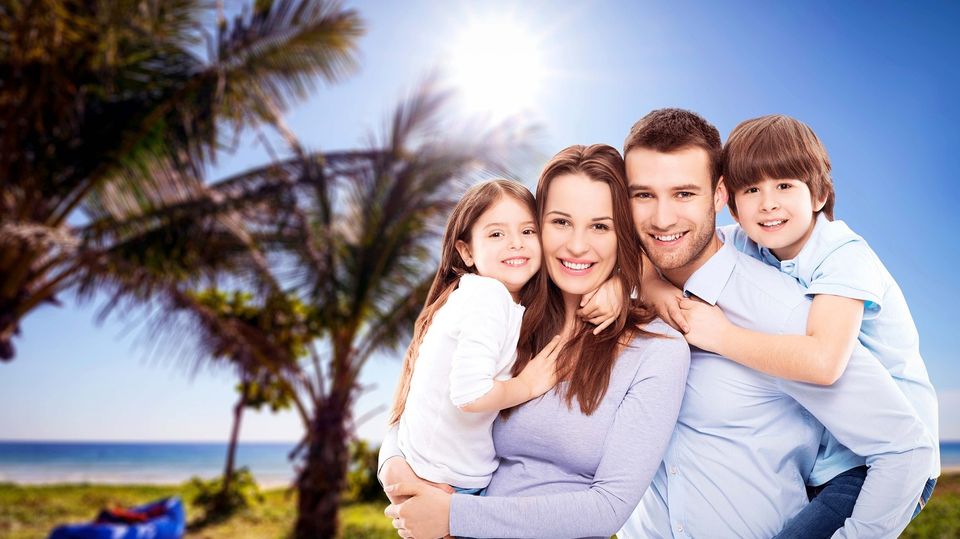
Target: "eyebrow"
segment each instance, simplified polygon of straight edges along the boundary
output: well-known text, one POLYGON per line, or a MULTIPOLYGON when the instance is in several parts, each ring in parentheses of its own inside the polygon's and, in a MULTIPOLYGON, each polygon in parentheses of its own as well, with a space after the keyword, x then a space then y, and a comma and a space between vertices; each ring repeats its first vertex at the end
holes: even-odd
MULTIPOLYGON (((702 186, 690 183, 671 187, 670 190, 675 191, 701 191, 702 186)), ((639 184, 630 184, 628 188, 630 192, 641 191, 651 191, 655 189, 651 186, 639 184)))
MULTIPOLYGON (((558 214, 565 217, 573 219, 570 214, 556 210, 551 210, 546 213, 546 215, 554 214, 558 214)), ((604 216, 602 217, 598 217, 591 219, 591 222, 601 221, 604 220, 608 220, 613 221, 613 217, 604 216)))
MULTIPOLYGON (((484 228, 485 229, 493 227, 507 227, 508 225, 507 223, 495 222, 496 223, 491 223, 486 225, 484 228)), ((533 225, 536 223, 535 222, 531 220, 529 221, 522 222, 519 224, 524 225, 533 225)))

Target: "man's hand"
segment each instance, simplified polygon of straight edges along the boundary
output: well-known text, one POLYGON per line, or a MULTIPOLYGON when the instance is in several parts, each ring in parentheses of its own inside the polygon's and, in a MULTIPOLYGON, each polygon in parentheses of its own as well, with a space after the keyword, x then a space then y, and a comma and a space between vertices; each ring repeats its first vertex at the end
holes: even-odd
POLYGON ((400 537, 419 539, 434 539, 447 536, 449 532, 449 519, 451 499, 452 495, 422 483, 400 483, 386 486, 384 490, 390 498, 406 499, 401 504, 393 503, 385 509, 384 514, 391 519, 400 537))
POLYGON ((644 280, 641 287, 641 295, 644 302, 653 307, 659 317, 675 329, 686 334, 690 329, 684 314, 680 307, 680 301, 684 299, 683 293, 677 287, 657 277, 644 280))
POLYGON ((731 325, 719 307, 710 305, 696 298, 685 298, 679 301, 679 307, 689 329, 684 336, 689 344, 705 350, 719 353, 719 348, 724 337, 731 325))
POLYGON ((581 319, 597 326, 593 331, 594 336, 598 334, 617 320, 624 307, 622 303, 622 285, 618 276, 614 275, 595 290, 583 296, 577 314, 581 319))

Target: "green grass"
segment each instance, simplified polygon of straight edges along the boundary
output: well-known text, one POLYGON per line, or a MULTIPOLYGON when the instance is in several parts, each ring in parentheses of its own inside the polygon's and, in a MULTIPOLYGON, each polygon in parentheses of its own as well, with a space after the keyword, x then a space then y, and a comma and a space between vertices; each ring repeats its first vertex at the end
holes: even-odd
MULTIPOLYGON (((67 485, 22 486, 0 482, 0 539, 32 539, 46 537, 55 526, 62 523, 89 521, 95 517, 100 508, 110 506, 129 506, 176 494, 185 501, 189 527, 186 537, 210 539, 245 538, 286 538, 294 523, 296 497, 294 491, 288 494, 282 489, 264 491, 264 503, 239 513, 225 521, 200 528, 194 527, 203 512, 188 503, 194 493, 189 485, 174 486, 106 485, 81 484, 67 485)), ((342 539, 384 539, 397 537, 390 521, 383 516, 384 503, 347 505, 340 511, 342 539)))
MULTIPOLYGON (((78 485, 25 486, 0 482, 0 537, 7 539, 44 538, 58 523, 90 521, 101 507, 117 505, 128 506, 175 494, 180 495, 187 504, 188 520, 195 523, 202 512, 188 503, 193 494, 191 486, 119 486, 82 484, 78 485)), ((189 530, 186 537, 207 539, 246 538, 287 538, 295 517, 295 494, 281 490, 266 490, 264 503, 242 512, 223 522, 189 530)), ((942 475, 932 499, 918 518, 913 521, 901 537, 912 539, 954 539, 960 536, 960 474, 942 475)), ((383 503, 347 505, 340 512, 342 539, 386 539, 396 537, 389 520, 382 516, 383 503)))

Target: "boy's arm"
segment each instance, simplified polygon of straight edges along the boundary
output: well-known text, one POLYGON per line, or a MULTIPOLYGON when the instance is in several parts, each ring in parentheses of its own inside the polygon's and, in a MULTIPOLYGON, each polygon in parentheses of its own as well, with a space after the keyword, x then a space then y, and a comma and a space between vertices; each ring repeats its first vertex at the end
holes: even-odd
POLYGON ((709 306, 697 300, 687 299, 681 301, 681 308, 690 330, 685 336, 690 344, 717 353, 755 370, 785 379, 822 385, 832 385, 843 374, 858 337, 863 315, 863 301, 833 295, 816 295, 807 318, 807 335, 775 335, 744 329, 729 322, 718 308, 709 306))
POLYGON ((494 380, 494 384, 491 390, 475 400, 459 406, 461 410, 472 413, 498 411, 516 406, 541 395, 546 392, 556 384, 556 369, 555 362, 558 354, 562 348, 560 344, 560 337, 556 335, 541 352, 526 365, 522 372, 515 377, 508 380, 494 380))
POLYGON ((884 367, 863 347, 855 345, 848 367, 837 383, 829 387, 785 381, 780 382, 782 389, 821 422, 839 442, 857 454, 863 456, 869 469, 852 515, 834 537, 896 538, 909 522, 934 458, 934 442, 912 407, 884 367))

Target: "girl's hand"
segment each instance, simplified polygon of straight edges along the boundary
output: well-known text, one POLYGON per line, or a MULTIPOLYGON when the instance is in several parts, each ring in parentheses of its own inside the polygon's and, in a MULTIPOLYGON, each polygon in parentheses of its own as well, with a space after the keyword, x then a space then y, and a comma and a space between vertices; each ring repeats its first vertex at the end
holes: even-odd
POLYGON ((652 307, 661 319, 677 330, 686 334, 690 329, 684 314, 680 307, 680 302, 685 299, 681 291, 670 283, 658 277, 644 280, 642 284, 642 295, 643 301, 652 307))
POLYGON ((684 336, 689 344, 708 351, 718 352, 722 338, 727 331, 730 324, 719 307, 710 305, 698 299, 685 298, 679 301, 679 307, 689 328, 684 336))
POLYGON ((583 296, 577 314, 581 319, 597 326, 593 331, 594 336, 617 320, 624 307, 622 303, 622 284, 618 276, 614 275, 595 290, 583 296))
POLYGON ((419 539, 434 539, 447 536, 449 532, 449 522, 450 504, 452 495, 420 483, 400 483, 386 486, 384 490, 391 498, 395 497, 407 500, 399 504, 393 503, 385 509, 384 514, 393 520, 393 524, 401 537, 419 539))
POLYGON ((557 382, 556 364, 557 356, 564 346, 559 335, 553 338, 524 368, 517 376, 524 384, 528 388, 529 396, 527 400, 539 397, 554 387, 557 382))

